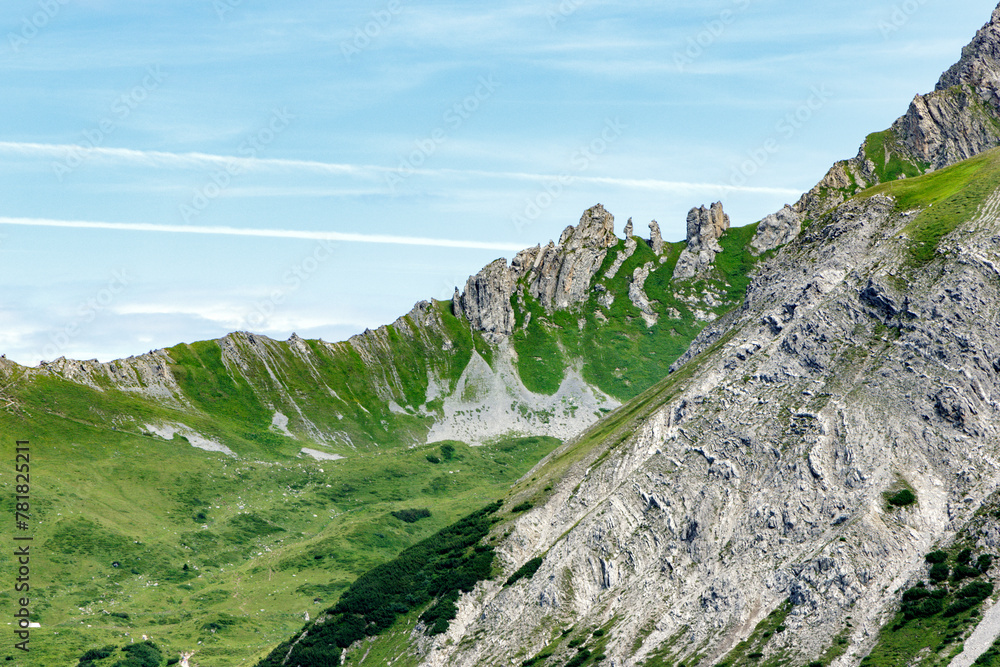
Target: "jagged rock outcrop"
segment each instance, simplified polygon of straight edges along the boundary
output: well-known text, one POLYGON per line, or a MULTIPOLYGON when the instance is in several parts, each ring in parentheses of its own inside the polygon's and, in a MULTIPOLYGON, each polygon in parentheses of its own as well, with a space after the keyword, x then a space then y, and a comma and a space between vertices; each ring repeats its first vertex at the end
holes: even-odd
POLYGON ((604 261, 608 248, 618 242, 614 232, 614 217, 599 204, 585 212, 576 228, 568 227, 563 233, 557 246, 549 246, 526 277, 529 293, 548 310, 560 310, 587 300, 592 279, 604 261))
POLYGON ((633 273, 632 280, 629 286, 629 297, 635 307, 639 309, 641 316, 645 322, 647 327, 650 327, 657 323, 659 316, 652 307, 649 299, 644 290, 646 281, 648 278, 653 267, 653 262, 648 262, 642 266, 635 269, 633 273))
POLYGON ((506 259, 500 258, 488 265, 477 274, 469 278, 466 284, 464 293, 454 301, 454 315, 467 318, 476 330, 496 336, 506 336, 513 332, 514 316, 510 301, 514 284, 514 277, 508 268, 506 259))
POLYGON ((634 231, 632 218, 629 218, 625 226, 624 231, 624 237, 626 241, 634 235, 634 231))
POLYGON ((650 237, 650 246, 656 256, 662 256, 664 249, 664 241, 662 237, 660 228, 657 222, 654 220, 649 223, 650 237))
POLYGON ((714 261, 716 253, 723 252, 718 240, 730 226, 730 221, 719 201, 709 207, 692 208, 687 217, 687 246, 681 253, 673 274, 675 279, 685 279, 692 278, 707 269, 714 261))
POLYGON ((592 279, 600 268, 609 248, 619 242, 614 232, 614 217, 599 204, 585 211, 577 227, 569 226, 563 231, 558 242, 523 250, 517 254, 509 267, 504 259, 498 259, 468 280, 463 293, 459 294, 457 288, 453 303, 453 311, 456 316, 465 317, 475 329, 494 338, 508 336, 513 332, 514 318, 511 302, 516 282, 523 278, 530 295, 541 303, 548 311, 565 309, 588 299, 592 279))
POLYGON ((766 217, 760 222, 756 233, 751 242, 751 248, 756 255, 786 244, 798 236, 801 228, 801 219, 798 213, 791 206, 786 205, 783 209, 766 217))

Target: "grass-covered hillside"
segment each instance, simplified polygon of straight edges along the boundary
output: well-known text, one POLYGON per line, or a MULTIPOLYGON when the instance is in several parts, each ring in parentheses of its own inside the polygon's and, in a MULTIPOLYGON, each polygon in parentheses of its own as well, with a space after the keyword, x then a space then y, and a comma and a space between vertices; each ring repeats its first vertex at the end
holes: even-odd
MULTIPOLYGON (((191 651, 200 666, 252 664, 303 623, 304 616, 328 607, 354 579, 457 518, 503 494, 509 485, 558 443, 548 438, 515 439, 473 449, 459 442, 412 447, 396 445, 370 451, 360 450, 339 461, 317 461, 284 453, 296 447, 273 446, 273 450, 237 458, 196 449, 178 435, 171 440, 137 434, 103 423, 48 413, 21 414, 0 412, 0 431, 7 437, 30 440, 32 462, 31 531, 34 535, 31 610, 41 628, 33 630, 29 660, 9 648, 0 654, 14 665, 75 665, 88 651, 123 647, 150 637, 165 661, 191 651)), ((87 400, 85 389, 49 387, 49 402, 62 407, 87 400)), ((125 656, 118 649, 106 657, 85 662, 86 667, 111 667, 125 656)), ((13 515, 13 487, 10 479, 0 483, 5 511, 13 515)), ((0 567, 9 577, 14 562, 5 549, 0 567)), ((9 587, 0 592, 0 604, 11 608, 13 593, 9 587)))

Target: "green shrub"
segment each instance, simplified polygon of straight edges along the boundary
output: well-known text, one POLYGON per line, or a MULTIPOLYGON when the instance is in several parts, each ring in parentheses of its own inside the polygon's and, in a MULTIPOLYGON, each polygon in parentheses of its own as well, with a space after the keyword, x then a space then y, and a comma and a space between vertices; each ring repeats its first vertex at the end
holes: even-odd
POLYGON ((434 455, 430 454, 427 455, 426 456, 426 460, 433 464, 439 464, 441 461, 441 459, 434 455))
POLYGON ((977 560, 976 566, 980 571, 985 573, 992 565, 993 559, 991 555, 987 554, 984 554, 979 556, 977 560))
POLYGON ((455 449, 454 445, 450 444, 445 444, 440 447, 441 452, 444 460, 452 460, 455 453, 455 449))
POLYGON ((916 502, 916 497, 914 493, 908 489, 903 489, 888 497, 887 499, 890 504, 894 506, 901 507, 912 505, 916 502))
POLYGON ((391 515, 396 518, 407 523, 415 523, 421 519, 430 517, 432 513, 427 509, 405 509, 391 512, 391 515))
POLYGON ((952 577, 954 582, 960 581, 965 578, 974 578, 980 576, 982 573, 977 569, 964 564, 958 564, 955 568, 952 577))
POLYGON ((99 649, 91 649, 86 652, 79 658, 80 662, 86 662, 100 660, 110 657, 115 652, 116 648, 113 644, 99 649))
POLYGON ((945 581, 951 572, 949 568, 945 563, 939 562, 932 565, 929 574, 929 578, 934 581, 937 582, 945 581))
POLYGON ((947 553, 940 550, 928 553, 925 557, 925 560, 930 563, 934 564, 943 563, 947 560, 947 553))
POLYGON ((958 598, 944 611, 944 616, 948 617, 956 615, 973 607, 978 604, 977 600, 970 598, 958 598))
POLYGON ((565 667, 579 667, 585 663, 592 655, 588 649, 584 648, 579 651, 570 661, 566 663, 565 667))
POLYGON ((912 602, 904 602, 902 606, 902 610, 906 619, 925 617, 929 617, 941 612, 944 606, 942 598, 932 597, 928 597, 923 599, 912 602))
POLYGON ((959 552, 956 556, 956 562, 960 564, 968 564, 971 559, 973 551, 969 548, 965 548, 959 552))
POLYGON ((973 599, 977 601, 982 601, 989 597, 994 592, 994 587, 992 583, 978 581, 969 584, 956 593, 956 597, 973 599))
POLYGON ((914 587, 904 592, 902 598, 904 602, 916 601, 930 596, 930 592, 925 588, 914 587))
POLYGON ((540 567, 543 561, 543 557, 537 557, 529 560, 506 580, 504 587, 509 586, 523 578, 531 578, 540 567))
POLYGON ((511 508, 511 513, 521 513, 531 509, 533 506, 531 502, 525 501, 511 508))

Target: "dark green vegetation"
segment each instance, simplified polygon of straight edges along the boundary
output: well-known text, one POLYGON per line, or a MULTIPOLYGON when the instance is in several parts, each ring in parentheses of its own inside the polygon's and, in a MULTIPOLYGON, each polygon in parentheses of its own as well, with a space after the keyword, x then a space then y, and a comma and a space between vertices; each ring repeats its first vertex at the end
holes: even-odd
POLYGON ((955 542, 947 549, 930 552, 926 556, 928 582, 921 581, 915 586, 901 592, 899 612, 883 629, 878 642, 871 652, 862 662, 863 667, 897 667, 920 664, 936 667, 946 665, 960 652, 963 640, 980 619, 979 610, 981 603, 994 594, 994 583, 990 574, 993 560, 990 554, 976 554, 973 536, 978 535, 985 525, 996 522, 988 503, 960 533, 955 542))
POLYGON ((887 502, 891 505, 897 507, 903 507, 915 504, 917 499, 913 491, 909 489, 902 489, 892 494, 888 495, 887 502))
POLYGON ((889 194, 897 199, 897 208, 901 211, 921 210, 906 227, 906 233, 910 240, 910 267, 918 268, 933 260, 942 238, 956 228, 959 224, 972 219, 979 208, 995 190, 1000 174, 1000 149, 995 149, 947 168, 919 177, 885 183, 865 191, 864 196, 879 193, 889 194))
POLYGON ((427 509, 405 509, 391 512, 392 516, 406 523, 415 523, 421 519, 430 517, 432 513, 427 509))
POLYGON ((685 243, 666 244, 664 264, 640 238, 635 251, 622 265, 613 278, 604 277, 619 255, 625 251, 625 240, 610 248, 594 280, 589 301, 576 309, 548 313, 529 295, 516 293, 512 300, 517 321, 512 341, 518 354, 518 370, 523 382, 533 391, 550 395, 558 390, 569 364, 582 359, 584 379, 622 401, 635 397, 663 378, 674 361, 683 354, 706 323, 695 314, 698 307, 704 315, 720 316, 742 302, 752 268, 760 259, 750 253, 749 246, 757 225, 729 229, 719 241, 725 251, 717 256, 714 268, 708 278, 676 283, 672 281, 673 271, 685 243), (651 262, 653 268, 643 288, 660 319, 649 327, 628 297, 628 288, 635 270, 651 262), (616 296, 610 308, 603 308, 598 301, 602 289, 616 296), (695 306, 710 289, 716 296, 716 306, 695 306))
POLYGON ((488 534, 493 522, 493 515, 502 505, 497 502, 472 514, 404 551, 396 558, 369 571, 355 581, 328 612, 329 617, 320 619, 306 628, 304 638, 296 635, 279 646, 264 660, 259 663, 259 667, 280 667, 287 655, 290 663, 309 667, 340 664, 341 651, 363 637, 377 635, 391 627, 399 616, 427 607, 420 616, 431 635, 444 632, 455 615, 457 598, 460 592, 471 591, 476 582, 490 577, 494 555, 492 547, 477 544, 488 534))
MULTIPOLYGON (((32 660, 44 665, 73 665, 90 650, 124 645, 144 634, 154 637, 165 658, 176 659, 182 651, 197 650, 196 662, 224 666, 260 658, 301 626, 305 611, 313 616, 331 605, 355 579, 478 507, 504 495, 507 487, 559 443, 543 437, 513 439, 473 448, 459 442, 414 446, 410 432, 426 432, 420 417, 377 411, 373 404, 365 423, 345 424, 366 414, 358 402, 351 408, 345 391, 326 408, 353 444, 329 447, 347 458, 335 462, 296 457, 301 446, 322 447, 269 429, 271 414, 239 375, 213 379, 220 357, 200 344, 182 355, 174 373, 202 386, 197 400, 207 411, 165 407, 136 393, 94 389, 44 375, 7 390, 17 403, 0 413, 0 434, 32 441, 32 524, 39 555, 34 559, 32 609, 42 628, 32 632, 32 660), (147 424, 180 422, 232 448, 240 458, 198 450, 178 434, 171 440, 148 435, 147 424), (425 460, 431 451, 451 459, 452 474, 425 460), (220 414, 209 416, 207 405, 213 400, 220 414), (382 435, 375 441, 363 438, 365 430, 382 435)), ((308 378, 297 380, 296 401, 321 400, 308 378)), ((119 651, 86 667, 110 667, 126 657, 119 651)), ((0 504, 11 516, 13 495, 8 478, 0 504)), ((12 592, 0 589, 0 605, 10 605, 12 592)), ((0 570, 11 567, 10 554, 0 554, 0 570)), ((291 353, 281 363, 298 364, 291 353)))
POLYGON ((541 566, 544 559, 543 557, 536 557, 529 560, 509 577, 504 584, 504 586, 509 586, 524 578, 530 579, 541 566))
POLYGON ((174 664, 166 661, 157 645, 150 641, 146 641, 139 643, 132 643, 122 646, 120 652, 116 646, 111 645, 98 649, 90 649, 80 657, 76 667, 161 667, 166 664, 174 664))

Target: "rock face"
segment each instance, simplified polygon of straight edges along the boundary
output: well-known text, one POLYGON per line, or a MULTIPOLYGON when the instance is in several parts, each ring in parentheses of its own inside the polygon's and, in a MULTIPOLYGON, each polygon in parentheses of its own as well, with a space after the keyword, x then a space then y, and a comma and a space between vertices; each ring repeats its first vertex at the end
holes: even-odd
POLYGON ((519 252, 508 268, 505 259, 498 259, 468 280, 464 292, 453 299, 454 315, 467 318, 475 329, 493 337, 508 336, 513 332, 514 320, 511 300, 517 280, 525 278, 531 296, 540 302, 548 311, 565 309, 588 299, 591 280, 600 268, 609 248, 619 242, 614 233, 614 217, 599 204, 585 211, 577 227, 569 226, 563 231, 558 244, 550 243, 544 247, 538 246, 519 252))
POLYGON ((687 217, 687 247, 682 252, 675 267, 674 278, 679 279, 692 278, 707 269, 714 261, 716 253, 723 252, 718 240, 730 226, 730 221, 719 201, 709 207, 692 208, 687 217))
POLYGON ((427 644, 420 664, 442 666, 518 664, 551 646, 560 665, 574 655, 552 629, 608 627, 607 664, 635 667, 655 655, 665 664, 716 664, 771 611, 790 600, 784 632, 773 634, 761 648, 761 664, 781 656, 798 665, 815 660, 842 632, 849 648, 834 666, 857 665, 898 605, 898 590, 927 577, 922 555, 961 526, 1000 485, 1000 331, 994 323, 1000 292, 1000 234, 996 218, 971 220, 942 240, 936 266, 899 281, 909 242, 901 232, 911 221, 885 196, 847 202, 766 263, 750 285, 744 306, 706 332, 694 352, 707 349, 653 394, 616 412, 590 433, 568 443, 528 474, 509 503, 531 500, 535 507, 506 521, 497 546, 504 573, 463 596, 450 630, 427 644), (902 481, 914 489, 918 502, 909 508, 889 508, 882 494, 902 481), (535 557, 545 558, 535 575, 504 588, 504 578, 535 557))
POLYGON ((801 228, 801 220, 799 215, 791 206, 786 205, 783 209, 766 217, 760 222, 756 233, 751 242, 751 248, 757 254, 786 244, 798 236, 801 228))
POLYGON ((584 213, 577 227, 568 227, 563 233, 557 246, 549 247, 527 276, 529 291, 547 310, 560 310, 588 299, 591 280, 601 266, 607 253, 607 249, 619 241, 614 233, 614 217, 599 204, 584 213))
POLYGON ((649 223, 650 237, 650 246, 656 256, 662 256, 664 249, 664 244, 658 222, 654 220, 649 223))
MULTIPOLYGON (((905 165, 910 175, 940 169, 1000 145, 1000 7, 993 12, 991 19, 963 50, 960 60, 941 76, 933 92, 915 97, 904 115, 897 120, 887 132, 868 138, 854 158, 836 163, 820 183, 788 209, 802 220, 816 220, 860 190, 900 175, 885 166, 892 162, 905 165)), ((752 245, 759 252, 771 249, 789 241, 785 236, 773 234, 773 225, 762 225, 752 245)))
POLYGON ((460 298, 454 301, 456 305, 454 309, 456 316, 465 316, 479 331, 494 335, 509 335, 513 330, 514 316, 510 301, 510 297, 513 291, 513 277, 505 259, 500 258, 488 265, 477 274, 470 277, 460 298))

